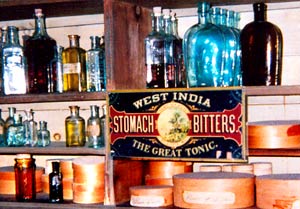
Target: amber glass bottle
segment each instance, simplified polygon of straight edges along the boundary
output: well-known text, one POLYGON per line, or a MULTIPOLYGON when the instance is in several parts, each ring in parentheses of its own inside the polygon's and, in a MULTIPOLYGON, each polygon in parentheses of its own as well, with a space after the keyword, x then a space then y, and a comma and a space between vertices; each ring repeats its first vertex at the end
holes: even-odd
POLYGON ((68 116, 65 120, 66 140, 66 145, 67 147, 74 146, 84 146, 86 141, 85 137, 85 121, 79 114, 79 107, 77 106, 70 106, 70 116, 68 116))
POLYGON ((50 62, 54 59, 55 51, 56 41, 47 34, 45 21, 45 17, 41 9, 35 9, 35 16, 34 14, 35 22, 35 30, 33 34, 30 38, 26 40, 25 47, 25 55, 27 59, 28 71, 28 85, 30 93, 45 93, 50 92, 50 77, 53 75, 50 75, 50 62))
POLYGON ((68 48, 64 49, 62 54, 63 64, 63 84, 64 92, 71 91, 86 91, 86 52, 84 49, 80 48, 79 42, 80 36, 76 35, 70 35, 68 36, 70 45, 68 48))
POLYGON ((242 65, 243 77, 243 85, 248 86, 260 86, 279 85, 281 84, 282 62, 282 57, 283 39, 281 31, 277 26, 267 21, 267 5, 263 3, 253 3, 254 15, 254 21, 248 24, 242 29, 240 38, 241 38, 242 65))

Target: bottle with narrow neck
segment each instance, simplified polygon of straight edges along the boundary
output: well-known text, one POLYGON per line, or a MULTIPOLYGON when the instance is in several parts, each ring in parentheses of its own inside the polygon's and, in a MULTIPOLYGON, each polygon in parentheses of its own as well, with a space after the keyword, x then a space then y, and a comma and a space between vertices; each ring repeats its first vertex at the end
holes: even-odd
POLYGON ((3 73, 2 71, 3 79, 4 93, 5 95, 14 94, 25 94, 27 91, 26 77, 25 58, 23 48, 19 43, 19 39, 18 28, 13 26, 7 26, 7 41, 3 47, 2 52, 2 65, 3 73))
POLYGON ((63 84, 64 92, 73 91, 86 91, 86 52, 84 49, 80 48, 80 46, 79 42, 80 36, 76 35, 68 35, 69 41, 69 47, 63 50, 62 56, 63 62, 63 84))
POLYGON ((66 140, 66 145, 67 147, 76 146, 84 146, 86 141, 85 130, 85 121, 79 114, 79 106, 70 106, 70 116, 68 116, 65 120, 66 140))
POLYGON ((164 88, 167 86, 165 85, 166 75, 164 65, 164 33, 162 32, 161 21, 161 7, 154 7, 152 15, 152 30, 145 39, 145 52, 146 84, 146 88, 164 88))
POLYGON ((105 38, 103 35, 100 40, 100 50, 101 48, 100 53, 100 79, 101 91, 105 91, 106 89, 107 80, 106 71, 106 66, 105 49, 105 38))
POLYGON ((243 76, 243 85, 248 86, 258 86, 281 85, 282 61, 283 39, 281 31, 278 26, 272 23, 267 21, 267 5, 264 3, 253 3, 254 15, 254 21, 249 23, 242 29, 240 39, 241 37, 241 41, 242 63, 241 61, 243 76))
POLYGON ((34 119, 34 111, 31 109, 27 111, 25 111, 26 118, 24 122, 23 123, 25 131, 25 136, 26 146, 30 146, 33 147, 37 145, 37 139, 38 141, 37 132, 37 123, 34 119))
POLYGON ((47 122, 45 121, 39 121, 39 127, 40 127, 38 131, 37 132, 38 141, 37 142, 37 146, 41 147, 45 147, 49 145, 50 145, 51 141, 50 140, 50 132, 47 128, 47 122))
POLYGON ((46 27, 45 18, 44 14, 42 13, 42 9, 35 9, 35 15, 34 13, 35 23, 35 30, 32 36, 27 39, 25 43, 25 54, 27 59, 28 71, 28 84, 30 93, 47 93, 51 92, 51 80, 52 74, 51 76, 50 63, 54 59, 55 51, 56 41, 48 35, 46 27))
MULTIPOLYGON (((0 75, 2 75, 3 71, 2 64, 2 57, 3 59, 2 52, 3 48, 7 40, 6 41, 7 37, 7 29, 8 28, 4 27, 2 28, 1 29, 1 34, 0 49, 0 75)), ((0 94, 3 94, 3 80, 2 76, 0 76, 0 94)))
POLYGON ((49 175, 49 201, 52 203, 59 203, 63 202, 63 175, 62 175, 59 162, 54 161, 53 163, 52 161, 52 171, 49 175))
POLYGON ((88 145, 89 147, 98 148, 103 147, 104 145, 103 141, 101 139, 101 120, 99 116, 99 106, 95 105, 91 105, 90 108, 91 114, 87 121, 87 133, 88 145))
POLYGON ((54 59, 51 61, 50 66, 50 76, 49 78, 50 82, 48 83, 50 91, 50 92, 54 92, 63 93, 63 71, 62 54, 64 47, 58 45, 56 46, 55 47, 55 52, 54 59))
POLYGON ((5 122, 2 117, 2 109, 0 109, 0 147, 2 147, 6 146, 6 142, 5 129, 5 122))

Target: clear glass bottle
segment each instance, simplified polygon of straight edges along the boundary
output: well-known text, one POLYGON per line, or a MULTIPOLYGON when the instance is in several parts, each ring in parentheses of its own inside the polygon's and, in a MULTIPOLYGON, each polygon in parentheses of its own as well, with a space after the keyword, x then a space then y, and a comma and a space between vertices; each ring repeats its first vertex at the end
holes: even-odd
POLYGON ((35 25, 35 30, 32 36, 27 39, 25 45, 25 54, 27 59, 28 73, 28 85, 30 93, 44 93, 51 92, 49 88, 50 84, 50 62, 54 59, 55 51, 56 41, 48 35, 46 27, 45 15, 43 14, 42 9, 35 9, 34 13, 35 25))
POLYGON ((47 128, 47 122, 45 121, 39 121, 39 130, 37 130, 37 138, 38 136, 37 146, 41 147, 45 147, 49 145, 50 145, 51 141, 50 140, 50 132, 47 128))
POLYGON ((23 124, 22 123, 22 119, 21 115, 17 114, 14 114, 14 123, 8 127, 7 132, 7 146, 16 147, 25 146, 26 142, 25 137, 25 129, 23 124))
POLYGON ((162 31, 161 20, 162 16, 161 11, 161 7, 154 7, 152 15, 152 30, 149 34, 145 39, 145 52, 146 84, 146 88, 164 88, 167 86, 165 85, 166 75, 164 65, 164 34, 162 31))
POLYGON ((104 146, 104 142, 101 139, 101 120, 99 116, 99 106, 95 105, 91 105, 90 108, 91 114, 87 121, 87 132, 88 146, 91 147, 95 148, 99 148, 104 146))
POLYGON ((64 201, 63 196, 63 176, 60 169, 60 163, 56 161, 55 161, 53 162, 52 163, 52 171, 49 175, 49 201, 52 203, 60 203, 64 201))
POLYGON ((240 38, 241 38, 242 65, 243 79, 243 85, 248 86, 259 86, 280 85, 281 83, 282 65, 283 39, 281 31, 279 27, 267 21, 267 5, 264 3, 253 3, 254 15, 254 21, 249 23, 242 29, 240 38))
POLYGON ((86 65, 87 79, 87 91, 90 92, 101 91, 101 81, 100 74, 101 76, 100 67, 100 54, 102 49, 100 47, 100 37, 98 36, 90 36, 91 44, 91 50, 90 48, 87 52, 87 58, 86 62, 87 66, 86 65))
POLYGON ((70 106, 70 116, 68 116, 65 120, 66 140, 66 145, 67 147, 76 146, 84 146, 86 141, 85 137, 85 121, 79 114, 79 106, 70 106))
POLYGON ((171 14, 172 28, 172 34, 176 37, 174 45, 174 58, 175 62, 176 82, 176 87, 181 88, 183 88, 187 86, 186 75, 186 70, 184 64, 183 45, 183 39, 179 36, 178 31, 178 20, 176 16, 176 13, 172 12, 171 14))
POLYGON ((2 109, 0 109, 0 147, 2 147, 6 146, 6 142, 5 129, 5 122, 2 117, 2 109))
POLYGON ((50 66, 49 80, 48 84, 49 92, 52 92, 63 93, 63 68, 62 57, 62 53, 64 49, 62 46, 56 45, 55 48, 55 52, 54 59, 51 61, 50 66))
POLYGON ((31 108, 30 110, 25 111, 25 114, 26 118, 23 123, 25 131, 25 136, 26 146, 30 146, 33 147, 37 145, 38 138, 37 135, 37 123, 34 119, 34 112, 31 108))
POLYGON ((25 63, 25 58, 23 48, 20 44, 19 41, 18 28, 13 26, 7 26, 7 41, 2 50, 2 54, 3 84, 4 95, 15 94, 25 94, 27 91, 26 76, 27 78, 25 63))
POLYGON ((80 36, 76 35, 68 35, 69 41, 69 47, 63 50, 62 56, 63 60, 63 82, 64 92, 71 91, 86 91, 86 52, 84 49, 80 48, 79 42, 80 36))
MULTIPOLYGON (((0 48, 0 75, 2 75, 3 71, 3 70, 2 66, 3 68, 2 62, 3 56, 2 51, 5 44, 7 40, 7 29, 6 27, 2 27, 1 29, 1 33, 0 48)), ((3 78, 4 77, 0 76, 0 94, 3 94, 3 78)))
POLYGON ((30 156, 31 155, 25 154, 18 154, 15 159, 14 171, 15 173, 16 198, 17 201, 25 202, 27 201, 31 201, 35 200, 36 196, 36 191, 35 172, 36 170, 35 159, 30 156))
POLYGON ((101 108, 102 110, 102 114, 100 118, 100 125, 101 129, 100 134, 100 145, 101 143, 104 147, 105 146, 106 130, 106 124, 107 126, 106 120, 107 108, 106 110, 107 106, 105 105, 104 104, 101 108))
POLYGON ((5 132, 7 132, 8 127, 14 123, 14 116, 16 113, 16 108, 14 107, 8 107, 8 116, 5 121, 5 132))
POLYGON ((175 53, 174 55, 175 49, 175 42, 176 38, 172 33, 172 23, 170 13, 171 11, 168 9, 164 9, 162 10, 163 14, 163 21, 164 41, 164 70, 166 75, 165 78, 165 87, 168 88, 175 88, 176 86, 176 77, 175 58, 175 53))
POLYGON ((184 36, 184 42, 185 58, 184 60, 186 68, 187 73, 188 85, 190 87, 199 87, 206 86, 215 87, 222 86, 222 61, 224 49, 224 39, 221 31, 216 25, 211 23, 210 16, 210 5, 205 2, 199 2, 198 5, 198 18, 199 22, 197 26, 193 26, 188 30, 184 36))
POLYGON ((104 91, 106 90, 107 77, 106 74, 106 66, 105 49, 105 40, 104 36, 102 36, 100 42, 100 50, 101 48, 100 55, 100 78, 101 90, 104 91))

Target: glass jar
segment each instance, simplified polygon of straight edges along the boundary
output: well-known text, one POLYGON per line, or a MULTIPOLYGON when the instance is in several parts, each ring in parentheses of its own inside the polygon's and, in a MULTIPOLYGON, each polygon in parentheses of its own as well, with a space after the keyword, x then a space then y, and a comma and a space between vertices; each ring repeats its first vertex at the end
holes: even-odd
POLYGON ((18 154, 15 159, 15 163, 14 168, 15 175, 16 195, 16 200, 19 201, 31 201, 35 199, 36 197, 35 172, 36 170, 35 159, 30 156, 31 155, 23 154, 18 154))
POLYGON ((38 141, 37 142, 37 146, 41 147, 45 147, 49 145, 50 145, 50 132, 47 128, 47 122, 45 121, 39 121, 39 130, 37 132, 38 141))
POLYGON ((74 146, 84 146, 86 141, 85 130, 85 121, 79 114, 79 106, 70 106, 70 116, 68 116, 65 120, 66 141, 66 145, 67 147, 74 146))

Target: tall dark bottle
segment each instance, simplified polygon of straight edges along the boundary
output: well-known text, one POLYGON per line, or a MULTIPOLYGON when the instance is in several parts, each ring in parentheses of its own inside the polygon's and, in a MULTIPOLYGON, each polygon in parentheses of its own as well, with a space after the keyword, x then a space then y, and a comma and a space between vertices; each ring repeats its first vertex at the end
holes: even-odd
POLYGON ((45 17, 41 9, 35 9, 35 15, 34 13, 35 23, 35 30, 32 36, 27 39, 25 43, 25 55, 27 59, 28 69, 28 85, 30 93, 45 93, 50 92, 50 79, 51 75, 49 73, 51 72, 50 67, 50 62, 54 59, 55 51, 56 41, 50 37, 47 33, 45 21, 45 17))
POLYGON ((243 85, 248 86, 260 86, 279 85, 281 84, 282 64, 282 59, 283 39, 281 31, 277 26, 267 21, 267 5, 263 3, 253 3, 254 15, 254 21, 248 24, 242 29, 240 38, 241 38, 242 65, 243 77, 243 85))
POLYGON ((52 163, 52 173, 49 174, 49 201, 53 203, 63 202, 63 178, 62 174, 60 170, 60 163, 55 161, 53 162, 52 163))

